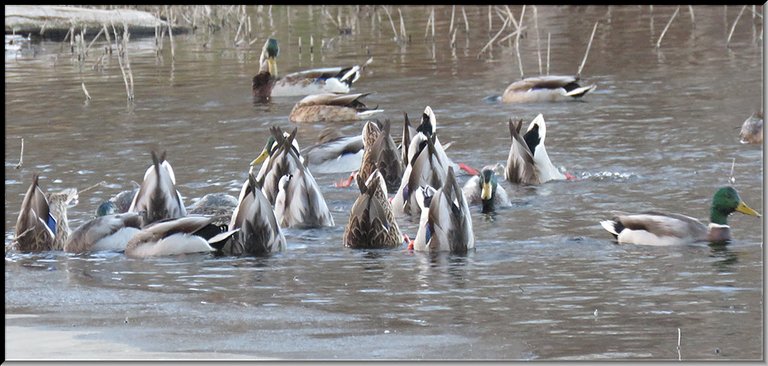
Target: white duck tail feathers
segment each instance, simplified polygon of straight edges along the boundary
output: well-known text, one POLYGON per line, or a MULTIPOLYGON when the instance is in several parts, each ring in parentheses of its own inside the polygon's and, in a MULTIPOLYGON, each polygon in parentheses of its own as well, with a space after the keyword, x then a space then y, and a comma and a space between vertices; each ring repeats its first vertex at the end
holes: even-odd
POLYGON ((174 218, 186 216, 187 212, 182 200, 180 193, 175 189, 175 176, 172 168, 165 158, 166 152, 164 151, 159 157, 154 150, 152 153, 153 164, 145 171, 144 179, 131 204, 128 212, 144 212, 146 221, 143 225, 147 225, 157 221, 169 218, 174 218))

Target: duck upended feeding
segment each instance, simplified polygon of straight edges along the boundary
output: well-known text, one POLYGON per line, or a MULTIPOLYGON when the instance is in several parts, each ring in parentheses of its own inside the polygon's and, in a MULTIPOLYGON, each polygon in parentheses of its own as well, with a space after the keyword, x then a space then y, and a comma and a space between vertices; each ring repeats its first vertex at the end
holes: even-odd
POLYGON ((425 110, 422 120, 422 124, 416 129, 416 133, 408 144, 408 151, 406 165, 399 188, 392 201, 396 216, 400 216, 404 214, 419 214, 419 207, 413 194, 419 187, 424 186, 441 187, 447 174, 447 169, 453 165, 448 158, 442 146, 437 138, 436 129, 436 119, 429 105, 425 110))
MULTIPOLYGON (((302 164, 297 164, 297 168, 292 172, 281 177, 278 184, 278 192, 275 198, 274 207, 275 216, 281 227, 308 228, 327 226, 334 226, 334 221, 320 189, 310 171, 302 164)), ((290 149, 286 151, 298 161, 295 150, 290 149)))
POLYGON ((369 176, 367 180, 363 180, 362 176, 358 175, 356 177, 360 191, 359 195, 353 204, 350 213, 349 220, 343 235, 343 242, 346 247, 361 249, 395 248, 403 245, 403 237, 395 218, 391 205, 387 197, 387 189, 385 180, 378 170, 374 170, 369 176))
POLYGON ((348 93, 352 84, 359 79, 365 67, 373 61, 370 57, 364 64, 345 67, 333 67, 312 69, 288 74, 282 77, 278 75, 276 59, 279 53, 278 41, 270 37, 263 46, 259 64, 261 71, 253 78, 252 85, 253 97, 264 98, 287 96, 302 96, 320 93, 348 93))
POLYGON ((289 120, 295 123, 334 122, 363 120, 369 118, 373 115, 383 112, 384 110, 376 108, 368 108, 360 99, 372 93, 342 94, 325 93, 319 94, 308 95, 295 104, 290 113, 289 120))
POLYGON ((154 150, 151 152, 153 163, 145 173, 144 178, 138 191, 134 197, 128 212, 144 212, 144 225, 148 225, 154 222, 165 219, 183 217, 188 214, 182 200, 181 195, 175 188, 175 177, 174 172, 171 166, 165 158, 166 154, 165 150, 159 157, 154 150))
POLYGON ((482 213, 487 213, 494 212, 496 208, 510 207, 511 204, 506 191, 498 182, 496 171, 497 166, 484 166, 479 175, 475 175, 466 182, 462 189, 464 195, 469 205, 474 205, 478 204, 482 206, 482 213))
POLYGON ((39 187, 39 174, 35 173, 33 177, 33 181, 23 198, 21 208, 16 223, 13 247, 20 252, 39 252, 53 250, 61 250, 68 239, 69 231, 67 216, 67 210, 68 206, 76 204, 78 199, 77 190, 70 188, 47 196, 39 187))
POLYGON ((236 208, 233 213, 229 224, 228 231, 219 234, 209 239, 209 243, 225 255, 239 256, 244 255, 262 256, 286 250, 286 241, 274 214, 272 207, 262 192, 253 174, 249 172, 248 177, 241 190, 236 208))
POLYGON ((187 209, 189 215, 199 215, 213 217, 213 223, 217 225, 225 225, 229 223, 234 210, 238 204, 237 198, 225 193, 209 193, 202 197, 189 207, 187 209))
POLYGON ((456 180, 453 168, 449 166, 444 185, 433 194, 431 198, 423 194, 424 190, 419 191, 419 194, 415 194, 422 209, 419 227, 414 243, 414 250, 421 251, 450 251, 451 253, 462 254, 475 247, 471 216, 466 200, 456 180))
POLYGON ((763 116, 762 112, 758 112, 749 117, 742 125, 740 132, 740 143, 745 144, 762 144, 763 140, 763 116))
POLYGON ((511 83, 505 90, 501 98, 503 103, 525 103, 546 102, 565 101, 577 99, 582 97, 596 88, 595 84, 583 87, 578 84, 579 78, 576 76, 567 76, 545 75, 547 76, 530 77, 511 83))
POLYGON ((364 183, 374 171, 378 170, 385 182, 386 192, 395 193, 399 188, 403 174, 403 164, 400 153, 390 134, 390 122, 386 120, 382 126, 378 122, 370 121, 364 125, 362 135, 363 141, 365 146, 364 153, 358 172, 358 174, 362 179, 364 183))
POLYGON ((546 135, 546 125, 542 114, 538 114, 530 124, 524 136, 520 135, 522 120, 509 120, 509 129, 512 141, 505 171, 505 178, 512 183, 525 184, 540 184, 552 180, 563 180, 567 178, 550 161, 544 144, 546 135))
POLYGON ((687 244, 699 241, 706 241, 718 243, 726 242, 731 239, 730 228, 727 223, 727 216, 736 211, 749 215, 760 217, 761 215, 752 209, 743 202, 734 188, 729 186, 718 189, 713 197, 710 210, 710 224, 706 226, 695 218, 679 214, 649 211, 638 214, 620 214, 609 220, 600 221, 603 228, 615 236, 619 244, 637 244, 661 246, 687 244))
POLYGON ((208 244, 208 239, 226 230, 222 227, 211 224, 212 218, 200 216, 188 216, 184 217, 164 219, 143 227, 140 231, 132 236, 125 248, 125 256, 140 258, 196 253, 209 253, 216 250, 208 244))
POLYGON ((282 177, 291 173, 297 170, 299 166, 304 164, 300 154, 298 143, 295 139, 297 131, 297 127, 289 134, 284 133, 279 127, 274 126, 270 128, 271 137, 270 135, 264 152, 251 163, 251 173, 253 166, 259 162, 263 161, 262 165, 256 177, 258 185, 262 187, 262 193, 273 206, 279 189, 279 182, 282 177), (288 152, 293 150, 294 154, 288 152))

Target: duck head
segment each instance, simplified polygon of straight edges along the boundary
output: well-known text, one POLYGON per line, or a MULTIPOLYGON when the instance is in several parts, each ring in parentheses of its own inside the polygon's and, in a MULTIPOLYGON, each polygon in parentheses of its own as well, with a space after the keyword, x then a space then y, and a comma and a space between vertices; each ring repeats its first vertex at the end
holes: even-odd
POLYGON ((728 186, 721 188, 714 194, 712 202, 710 217, 710 222, 721 225, 727 225, 727 216, 735 212, 740 212, 752 216, 761 217, 761 215, 750 207, 743 201, 741 199, 735 188, 728 186))
POLYGON ((480 176, 481 191, 482 213, 489 213, 494 211, 494 200, 498 183, 495 171, 491 167, 486 167, 482 169, 480 176))

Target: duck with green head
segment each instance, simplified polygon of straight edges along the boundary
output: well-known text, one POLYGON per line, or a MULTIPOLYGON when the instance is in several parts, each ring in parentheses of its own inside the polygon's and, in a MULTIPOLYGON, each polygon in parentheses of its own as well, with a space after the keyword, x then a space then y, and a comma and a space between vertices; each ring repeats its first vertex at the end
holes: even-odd
POLYGON ((291 73, 281 77, 278 75, 276 59, 279 53, 278 41, 271 37, 265 42, 260 59, 260 69, 258 74, 253 78, 252 89, 254 97, 265 99, 277 96, 301 96, 322 93, 349 93, 351 85, 359 79, 365 67, 373 61, 370 57, 364 64, 345 67, 335 67, 319 68, 291 73))
POLYGON ((511 206, 506 190, 499 184, 497 170, 505 168, 498 165, 494 166, 490 165, 484 167, 479 174, 474 176, 467 181, 463 187, 463 193, 469 205, 482 205, 482 213, 489 213, 493 212, 498 208, 511 206))
POLYGON ((721 188, 714 194, 710 210, 710 223, 707 227, 697 219, 685 215, 650 211, 638 214, 627 214, 617 215, 610 220, 601 221, 601 225, 609 232, 615 236, 620 244, 638 244, 662 246, 671 245, 687 244, 699 241, 706 241, 719 243, 731 240, 730 229, 727 223, 727 217, 734 212, 740 212, 752 216, 761 217, 761 215, 742 201, 737 191, 732 187, 728 186, 721 188))

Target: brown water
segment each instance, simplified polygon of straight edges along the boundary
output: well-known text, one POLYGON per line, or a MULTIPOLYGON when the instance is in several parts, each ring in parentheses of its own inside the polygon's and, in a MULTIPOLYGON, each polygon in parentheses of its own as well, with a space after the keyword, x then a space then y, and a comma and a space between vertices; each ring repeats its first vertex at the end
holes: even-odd
MULTIPOLYGON (((729 48, 724 44, 741 6, 695 6, 695 28, 684 6, 665 34, 660 48, 654 47, 675 7, 643 6, 538 7, 538 22, 545 65, 547 32, 551 33, 551 74, 574 74, 579 68, 594 21, 600 21, 582 77, 599 88, 579 103, 504 105, 486 101, 520 76, 515 51, 506 40, 478 59, 477 54, 503 22, 494 12, 490 36, 487 6, 465 8, 471 28, 467 36, 460 7, 455 8, 455 48, 450 47, 451 6, 436 8, 436 40, 423 38, 429 7, 401 7, 411 44, 395 44, 386 11, 362 7, 354 34, 341 36, 320 7, 292 7, 248 8, 258 40, 248 50, 232 47, 236 26, 218 32, 175 35, 175 61, 167 38, 160 58, 155 56, 154 39, 133 39, 128 47, 137 100, 128 105, 117 58, 108 56, 103 71, 90 68, 105 44, 96 41, 82 73, 64 43, 47 40, 6 56, 5 199, 6 244, 10 241, 21 200, 34 172, 40 172, 43 189, 84 188, 104 180, 108 185, 81 194, 79 205, 69 211, 73 229, 89 219, 99 203, 141 179, 153 148, 166 149, 187 204, 208 193, 228 192, 236 197, 250 161, 261 151, 271 125, 294 128, 286 116, 298 98, 280 98, 267 105, 253 103, 249 89, 264 38, 274 30, 281 43, 279 72, 364 62, 369 53, 375 60, 352 90, 372 93, 366 101, 385 109, 385 116, 399 125, 403 110, 416 117, 429 104, 437 115, 441 140, 454 142, 447 152, 452 159, 477 167, 506 160, 510 142, 505 122, 513 114, 529 120, 542 112, 548 124, 547 146, 551 160, 581 179, 519 188, 503 182, 515 206, 488 217, 472 210, 477 251, 465 257, 393 251, 359 251, 343 248, 341 237, 357 190, 332 186, 342 175, 316 175, 337 224, 333 229, 285 230, 289 251, 269 258, 217 258, 201 255, 133 261, 113 252, 79 256, 55 252, 31 255, 6 252, 6 314, 35 314, 6 319, 8 325, 57 330, 88 330, 81 338, 121 343, 150 352, 178 352, 180 359, 213 352, 294 359, 763 360, 763 221, 738 214, 730 217, 735 239, 727 248, 696 245, 667 248, 619 245, 598 224, 614 210, 637 211, 656 208, 706 219, 712 193, 727 182, 733 158, 735 185, 746 202, 763 213, 763 152, 761 146, 738 144, 738 127, 763 101, 762 21, 747 10, 734 30, 729 48), (17 170, 20 138, 24 138, 24 168, 17 170), (85 103, 80 81, 84 81, 93 100, 85 103), (309 54, 309 35, 315 38, 315 53, 309 54)), ((527 31, 519 46, 526 75, 539 74, 531 6, 526 8, 527 31)), ((311 145, 325 125, 298 125, 301 146, 311 145)), ((335 124, 343 135, 359 134, 362 122, 335 124)), ((402 218, 399 225, 413 238, 417 222, 402 218)), ((392 8, 393 20, 399 30, 399 14, 392 8)), ((344 17, 355 7, 342 7, 344 17)), ((511 9, 519 19, 521 6, 511 9)))

